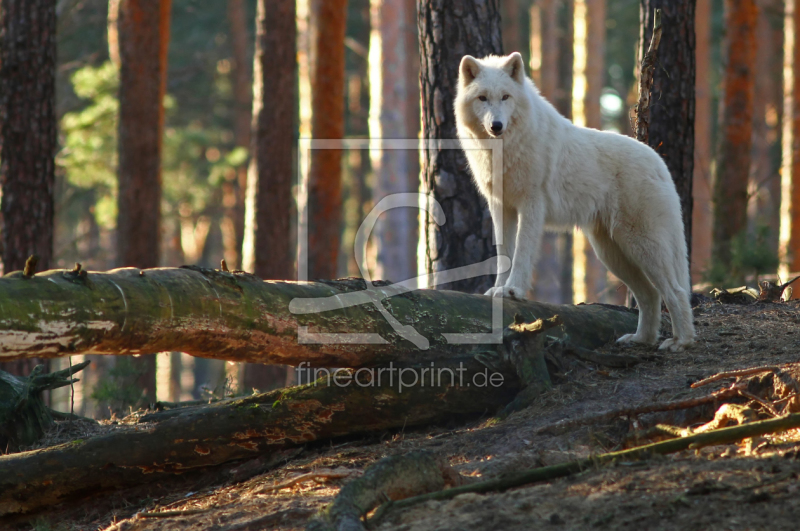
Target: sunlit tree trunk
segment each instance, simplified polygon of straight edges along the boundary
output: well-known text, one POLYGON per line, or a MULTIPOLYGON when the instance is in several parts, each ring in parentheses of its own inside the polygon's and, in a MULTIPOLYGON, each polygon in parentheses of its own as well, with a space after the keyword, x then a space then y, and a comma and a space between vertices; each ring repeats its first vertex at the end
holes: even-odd
MULTIPOLYGON (((252 116, 251 157, 248 173, 245 234, 243 250, 243 268, 264 279, 292 279, 296 278, 291 233, 293 166, 294 157, 296 45, 295 0, 259 0, 257 7, 252 116)), ((247 391, 251 389, 268 390, 285 385, 286 368, 247 363, 240 377, 240 386, 247 391)))
POLYGON ((777 253, 780 218, 780 143, 780 113, 782 105, 782 90, 781 81, 783 68, 782 59, 783 38, 782 23, 783 0, 756 0, 759 14, 756 26, 756 38, 758 45, 756 52, 752 147, 751 180, 749 187, 750 200, 748 207, 749 229, 758 231, 763 227, 770 229, 766 242, 771 251, 777 253))
MULTIPOLYGON (((418 60, 418 53, 410 54, 405 38, 415 24, 415 7, 406 0, 371 0, 371 30, 369 60, 370 80, 370 137, 377 139, 416 139, 418 115, 414 121, 410 107, 412 100, 410 94, 416 93, 417 79, 408 77, 409 63, 418 60)), ((417 270, 416 250, 417 246, 418 210, 409 208, 390 210, 382 215, 375 228, 375 242, 377 246, 377 265, 374 277, 398 282, 415 277, 417 270)), ((392 194, 419 191, 419 177, 413 170, 413 159, 418 156, 416 151, 385 149, 370 152, 376 181, 373 190, 373 204, 392 194)))
MULTIPOLYGON (((344 135, 344 99, 346 7, 347 0, 327 0, 312 4, 311 16, 316 35, 311 41, 311 91, 312 101, 311 134, 314 139, 342 139, 344 135)), ((341 150, 331 149, 316 149, 311 152, 307 187, 308 253, 308 278, 333 278, 337 276, 342 214, 341 209, 341 150)))
MULTIPOLYGON (((231 78, 234 100, 234 141, 237 147, 250 149, 253 85, 251 73, 251 64, 247 59, 248 33, 246 4, 245 0, 227 0, 232 58, 231 78)), ((224 252, 228 266, 237 269, 242 267, 241 255, 244 236, 245 202, 245 192, 247 184, 247 164, 243 164, 226 177, 223 187, 223 201, 224 213, 222 223, 224 252)))
MULTIPOLYGON (((530 6, 530 50, 532 79, 544 97, 555 105, 559 112, 568 118, 572 118, 572 103, 574 12, 573 0, 538 0, 530 6)), ((541 259, 534 273, 533 296, 535 300, 560 303, 572 303, 573 294, 572 262, 573 236, 571 232, 546 232, 542 242, 541 259)))
MULTIPOLYGON (((119 175, 117 235, 118 262, 121 266, 154 267, 159 266, 161 181, 161 157, 164 114, 163 99, 165 95, 171 0, 120 0, 117 17, 120 62, 119 121, 119 175)), ((153 402, 156 396, 155 355, 146 355, 136 360, 136 384, 143 390, 143 402, 153 402)))
MULTIPOLYGON (((460 60, 466 53, 478 57, 502 53, 499 6, 497 0, 419 0, 417 4, 421 62, 420 73, 422 105, 423 139, 453 139, 457 137, 453 105, 457 84, 460 60)), ((424 217, 425 259, 427 272, 442 271, 483 261, 494 255, 491 218, 487 205, 481 197, 468 173, 465 156, 461 150, 423 149, 422 185, 431 199, 439 202, 448 221, 440 227, 429 217, 424 217)), ((488 275, 437 287, 472 292, 483 292, 493 285, 493 279, 488 275)))
MULTIPOLYGON (((575 51, 573 101, 573 120, 576 125, 602 130, 600 99, 605 79, 605 19, 606 9, 605 0, 576 0, 574 10, 575 51)), ((575 302, 596 302, 600 300, 601 293, 606 287, 607 270, 596 256, 584 233, 576 231, 573 238, 573 289, 575 302)))
POLYGON ((782 278, 787 278, 790 272, 800 271, 800 83, 798 83, 798 69, 800 65, 800 42, 798 42, 798 31, 800 31, 800 12, 798 0, 786 0, 784 26, 784 88, 781 185, 780 232, 780 252, 781 264, 779 273, 782 278))
POLYGON ((640 16, 639 63, 649 45, 653 29, 655 8, 662 9, 663 34, 657 54, 657 65, 654 72, 649 130, 649 145, 661 155, 667 165, 680 198, 687 250, 690 259, 692 222, 692 183, 694 159, 695 83, 695 0, 640 0, 640 16))
POLYGON ((253 130, 250 148, 252 155, 248 174, 246 231, 244 249, 244 269, 264 279, 291 279, 295 277, 294 259, 290 236, 294 151, 296 46, 295 5, 293 0, 268 1, 260 0, 258 4, 256 46, 254 65, 253 106, 253 130))
POLYGON ((697 0, 696 9, 696 33, 695 130, 693 192, 691 274, 693 284, 701 281, 704 271, 708 268, 711 256, 712 242, 711 166, 712 148, 711 69, 711 50, 710 46, 712 19, 712 0, 697 0))
MULTIPOLYGON (((0 169, 2 244, 0 249, 4 272, 23 269, 28 256, 38 256, 38 270, 47 269, 53 266, 55 155, 57 147, 57 120, 55 106, 56 42, 56 10, 54 2, 47 0, 1 0, 0 5, 0 169)), ((42 361, 34 359, 0 364, 0 370, 19 375, 27 375, 33 367, 42 361)))
MULTIPOLYGON (((726 62, 724 77, 720 136, 721 140, 717 157, 716 172, 713 192, 714 208, 713 235, 713 260, 721 267, 729 267, 731 258, 731 240, 747 228, 748 181, 750 170, 756 47, 755 32, 757 12, 755 0, 727 0, 725 5, 726 35, 724 47, 726 62)), ((734 276, 742 273, 733 271, 734 276)))

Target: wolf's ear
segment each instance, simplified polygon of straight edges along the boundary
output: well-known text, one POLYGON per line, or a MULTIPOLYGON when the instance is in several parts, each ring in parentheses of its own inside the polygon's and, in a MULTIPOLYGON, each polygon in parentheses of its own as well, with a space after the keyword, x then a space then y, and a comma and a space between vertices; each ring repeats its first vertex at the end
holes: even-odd
POLYGON ((473 57, 469 55, 465 55, 462 59, 460 65, 460 78, 463 85, 469 85, 478 75, 480 73, 481 67, 480 63, 473 57))
POLYGON ((503 66, 503 70, 513 79, 520 84, 524 82, 524 64, 521 56, 519 52, 513 52, 508 58, 503 66))

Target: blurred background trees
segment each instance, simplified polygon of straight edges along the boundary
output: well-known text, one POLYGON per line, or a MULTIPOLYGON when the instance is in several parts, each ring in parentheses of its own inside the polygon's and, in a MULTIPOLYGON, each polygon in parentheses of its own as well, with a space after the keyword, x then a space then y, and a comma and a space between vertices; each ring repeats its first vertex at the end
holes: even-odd
MULTIPOLYGON (((440 228, 411 208, 384 216, 368 245, 367 260, 373 278, 396 280, 484 260, 493 254, 490 220, 458 151, 386 152, 352 149, 305 153, 297 149, 297 138, 455 138, 452 99, 460 56, 520 51, 537 86, 562 114, 584 125, 631 134, 631 109, 636 101, 640 42, 648 41, 654 6, 664 8, 664 35, 656 71, 651 138, 686 198, 691 188, 691 225, 692 279, 699 289, 708 281, 727 286, 800 270, 800 174, 796 30, 800 27, 794 0, 491 0, 269 0, 60 0, 0 0, 0 123, 4 272, 21 268, 30 253, 40 255, 39 267, 83 267, 103 270, 118 266, 219 266, 220 260, 267 278, 295 278, 298 252, 310 256, 309 278, 361 275, 353 259, 353 238, 364 216, 387 192, 424 190, 440 201, 450 221, 440 228), (308 209, 309 240, 297 246, 298 214, 308 209), (138 8, 144 18, 125 17, 138 8)), ((76 389, 76 409, 83 414, 107 415, 144 402, 208 397, 285 385, 293 377, 283 369, 236 365, 162 352, 150 361, 97 357, 76 389)), ((546 235, 532 295, 547 302, 622 302, 625 290, 601 265, 579 231, 546 235)), ((481 292, 492 280, 486 276, 449 287, 481 292)), ((52 395, 63 409, 64 390, 52 395)))

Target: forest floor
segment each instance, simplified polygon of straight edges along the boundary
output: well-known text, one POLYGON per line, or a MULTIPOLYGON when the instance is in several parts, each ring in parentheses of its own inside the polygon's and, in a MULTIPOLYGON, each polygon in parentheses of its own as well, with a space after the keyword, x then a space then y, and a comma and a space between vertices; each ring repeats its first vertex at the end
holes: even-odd
MULTIPOLYGON (((730 386, 733 379, 724 379, 693 389, 689 384, 722 371, 800 362, 800 300, 785 303, 723 304, 707 302, 695 308, 698 341, 694 347, 682 353, 661 353, 652 348, 607 346, 599 351, 640 355, 648 359, 630 369, 609 369, 582 362, 573 363, 570 373, 529 407, 504 418, 489 415, 465 425, 440 426, 376 434, 369 437, 312 444, 268 462, 258 460, 166 482, 158 482, 56 507, 23 520, 0 523, 2 529, 71 530, 197 530, 242 531, 266 529, 302 529, 311 516, 332 500, 343 485, 380 458, 424 448, 448 458, 451 466, 463 474, 489 479, 530 468, 551 465, 636 445, 629 434, 657 422, 694 427, 712 419, 719 403, 691 410, 581 423, 573 421, 620 408, 699 397, 730 386), (315 471, 327 476, 276 490, 269 487, 299 475, 315 471), (171 517, 143 517, 156 511, 182 511, 171 517)), ((410 509, 391 512, 377 527, 382 530, 487 529, 664 529, 797 529, 800 521, 800 433, 800 429, 730 445, 714 446, 638 461, 593 468, 573 476, 493 494, 464 494, 449 501, 424 503, 410 509)), ((74 436, 62 425, 60 437, 86 437, 86 430, 73 426, 74 436)), ((770 418, 766 406, 750 403, 759 418, 770 418)), ((754 385, 773 377, 771 372, 753 376, 754 385)))

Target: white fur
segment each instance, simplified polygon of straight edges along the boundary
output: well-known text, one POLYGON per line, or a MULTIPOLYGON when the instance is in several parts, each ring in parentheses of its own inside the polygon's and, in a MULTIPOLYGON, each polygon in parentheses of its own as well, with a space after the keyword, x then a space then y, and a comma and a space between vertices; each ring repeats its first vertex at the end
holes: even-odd
POLYGON ((570 228, 577 225, 585 232, 602 262, 632 290, 640 309, 637 333, 623 336, 619 341, 655 344, 658 338, 662 296, 672 319, 673 337, 663 342, 659 348, 679 351, 693 343, 694 335, 687 256, 679 197, 664 161, 649 147, 627 136, 575 126, 546 101, 525 75, 521 56, 517 53, 504 57, 491 56, 479 60, 467 55, 462 59, 455 108, 458 132, 478 188, 488 201, 493 219, 503 218, 503 233, 495 236, 504 243, 498 246, 498 253, 512 258, 511 271, 497 277, 496 285, 486 295, 524 298, 530 288, 545 225, 570 228), (490 151, 471 149, 480 146, 482 139, 503 139, 503 179, 502 202, 492 190, 490 151), (498 135, 489 131, 495 121, 503 125, 498 135))

